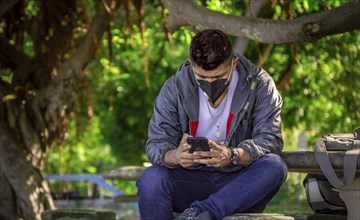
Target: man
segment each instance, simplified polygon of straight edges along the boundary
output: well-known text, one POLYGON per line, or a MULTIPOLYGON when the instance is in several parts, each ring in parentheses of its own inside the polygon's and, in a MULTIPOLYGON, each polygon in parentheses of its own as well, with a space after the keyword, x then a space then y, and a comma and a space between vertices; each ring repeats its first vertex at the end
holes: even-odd
POLYGON ((283 146, 280 115, 282 100, 271 77, 267 72, 253 64, 242 56, 234 56, 231 44, 227 36, 222 31, 209 29, 202 31, 195 35, 190 45, 190 60, 183 63, 174 75, 165 82, 154 104, 154 113, 149 123, 148 140, 146 146, 146 153, 153 165, 144 171, 137 183, 141 219, 149 219, 164 220, 173 219, 173 212, 181 214, 174 218, 178 220, 185 219, 221 219, 236 212, 262 212, 266 205, 275 194, 286 179, 287 168, 279 155, 283 146), (190 146, 187 142, 188 136, 208 138, 209 151, 196 151, 189 153, 190 146))

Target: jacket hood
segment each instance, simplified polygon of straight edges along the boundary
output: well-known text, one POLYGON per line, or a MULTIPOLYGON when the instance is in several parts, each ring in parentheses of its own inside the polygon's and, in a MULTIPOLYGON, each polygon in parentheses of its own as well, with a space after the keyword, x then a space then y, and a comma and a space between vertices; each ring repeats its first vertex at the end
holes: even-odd
MULTIPOLYGON (((177 71, 175 76, 175 80, 176 88, 184 107, 186 111, 189 116, 190 121, 197 121, 198 119, 199 100, 198 93, 199 92, 198 85, 195 78, 192 67, 188 60, 181 65, 177 71)), ((248 59, 241 55, 237 54, 238 60, 239 61, 236 67, 237 71, 239 75, 239 79, 237 87, 235 93, 241 96, 247 96, 250 95, 246 92, 244 93, 245 89, 250 87, 251 82, 259 73, 261 69, 251 62, 248 59)), ((242 106, 244 103, 233 102, 230 111, 234 113, 239 109, 239 106, 242 106)), ((246 98, 241 98, 238 100, 246 100, 246 98)))
POLYGON ((189 116, 190 121, 197 121, 199 112, 198 113, 199 106, 198 85, 195 78, 193 71, 193 70, 189 61, 185 61, 179 68, 176 74, 175 79, 176 88, 180 97, 182 103, 186 111, 189 116))

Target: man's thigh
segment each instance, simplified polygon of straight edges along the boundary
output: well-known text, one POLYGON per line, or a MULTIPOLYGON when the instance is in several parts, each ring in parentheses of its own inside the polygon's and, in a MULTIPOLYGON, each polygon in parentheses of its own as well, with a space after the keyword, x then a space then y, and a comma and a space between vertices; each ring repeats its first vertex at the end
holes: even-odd
POLYGON ((233 178, 226 178, 226 176, 233 176, 230 174, 222 173, 214 170, 214 168, 204 168, 197 170, 177 169, 177 171, 173 173, 172 184, 174 188, 173 197, 173 207, 175 212, 181 212, 187 208, 195 201, 201 201, 207 199, 209 196, 220 188, 219 185, 224 185, 233 178))

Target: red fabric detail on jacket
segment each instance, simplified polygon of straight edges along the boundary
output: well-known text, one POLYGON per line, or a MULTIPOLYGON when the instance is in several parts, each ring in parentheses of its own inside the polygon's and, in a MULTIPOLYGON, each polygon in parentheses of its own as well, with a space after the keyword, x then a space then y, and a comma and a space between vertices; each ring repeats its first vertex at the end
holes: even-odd
POLYGON ((196 137, 197 130, 199 122, 200 121, 190 121, 191 134, 190 135, 194 137, 196 137))
POLYGON ((229 132, 232 121, 234 117, 234 114, 230 112, 229 115, 227 122, 226 131, 226 137, 227 137, 229 132))

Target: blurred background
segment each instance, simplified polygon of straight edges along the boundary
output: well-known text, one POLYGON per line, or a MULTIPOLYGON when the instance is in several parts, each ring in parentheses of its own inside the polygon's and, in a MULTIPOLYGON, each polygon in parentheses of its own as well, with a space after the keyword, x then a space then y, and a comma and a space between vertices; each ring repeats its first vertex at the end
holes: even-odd
MULTIPOLYGON (((99 174, 110 168, 132 165, 143 166, 147 161, 144 148, 147 137, 147 124, 153 112, 153 102, 166 79, 175 73, 180 64, 188 59, 188 49, 192 36, 201 26, 182 26, 171 34, 166 27, 168 11, 159 0, 142 1, 136 0, 126 0, 121 3, 99 41, 97 50, 82 71, 81 77, 76 82, 76 101, 61 122, 61 128, 48 145, 40 170, 43 175, 54 174, 99 174)), ((253 40, 246 40, 237 36, 230 36, 235 50, 268 71, 275 81, 284 101, 282 115, 284 151, 309 150, 316 139, 327 133, 352 132, 360 123, 360 62, 358 57, 360 49, 360 39, 359 30, 327 36, 317 40, 281 44, 263 43, 253 40)), ((290 1, 282 0, 263 1, 256 12, 248 13, 255 1, 245 0, 195 0, 197 5, 218 12, 240 16, 248 16, 278 20, 286 20, 338 7, 350 1, 347 0, 333 0, 321 1, 299 0, 290 1)), ((36 57, 43 48, 35 48, 38 43, 24 20, 18 18, 16 12, 29 19, 39 19, 39 15, 45 16, 50 23, 57 19, 58 14, 51 14, 50 6, 46 5, 46 1, 24 0, 12 14, 2 18, 0 29, 2 40, 6 38, 8 42, 29 57, 36 57)), ((311 212, 307 204, 302 182, 305 174, 289 173, 286 183, 264 212, 311 212)), ((75 19, 76 30, 71 33, 53 31, 52 35, 64 33, 64 38, 80 39, 88 27, 86 22, 93 16, 99 1, 82 0, 74 1, 69 19, 75 19)), ((52 192, 77 192, 83 195, 100 196, 99 190, 94 190, 85 182, 51 181, 49 186, 52 192)), ((6 88, 5 84, 14 85, 16 77, 14 72, 3 59, 0 67, 1 87, 6 88)), ((135 181, 112 181, 108 182, 128 194, 136 193, 135 181)), ((14 93, 2 93, 3 103, 8 103, 20 96, 14 93)), ((60 63, 70 58, 75 52, 68 49, 58 61, 60 63)), ((43 88, 41 84, 35 86, 27 84, 22 86, 30 91, 43 88)), ((64 8, 68 1, 63 4, 56 3, 57 11, 63 13, 68 9, 64 8)), ((8 111, 1 111, 2 119, 7 118, 8 111)), ((54 78, 54 72, 50 71, 49 82, 54 78)), ((58 38, 58 45, 66 47, 58 38)), ((43 60, 51 59, 47 53, 42 54, 48 58, 43 60)), ((138 214, 130 213, 134 219, 138 214)), ((42 33, 37 28, 32 31, 42 33)), ((3 46, 1 53, 5 51, 3 46)))

